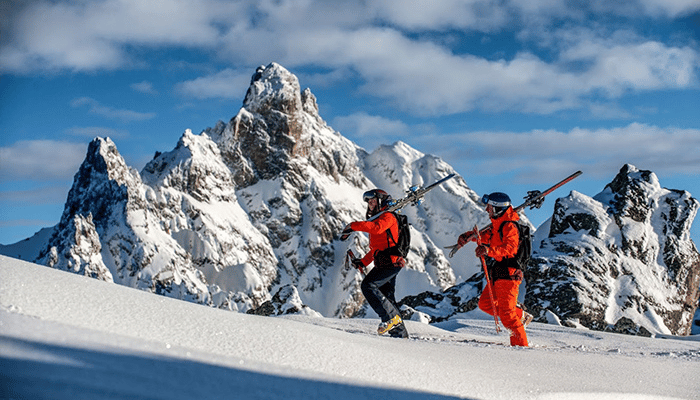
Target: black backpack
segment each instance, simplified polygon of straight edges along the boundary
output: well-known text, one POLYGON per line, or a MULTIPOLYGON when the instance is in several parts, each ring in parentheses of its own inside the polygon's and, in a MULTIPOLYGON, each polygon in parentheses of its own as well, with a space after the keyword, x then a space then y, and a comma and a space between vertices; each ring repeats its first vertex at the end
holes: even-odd
POLYGON ((407 218, 405 215, 392 212, 392 213, 396 218, 398 222, 398 238, 396 241, 393 237, 390 230, 387 230, 387 235, 395 245, 387 249, 387 253, 391 255, 396 255, 405 259, 410 250, 410 226, 407 218))
POLYGON ((515 224, 519 232, 519 240, 518 249, 514 258, 516 265, 512 266, 524 271, 531 258, 531 246, 532 237, 530 227, 517 221, 504 221, 499 228, 499 232, 502 239, 503 235, 503 226, 508 222, 515 224))

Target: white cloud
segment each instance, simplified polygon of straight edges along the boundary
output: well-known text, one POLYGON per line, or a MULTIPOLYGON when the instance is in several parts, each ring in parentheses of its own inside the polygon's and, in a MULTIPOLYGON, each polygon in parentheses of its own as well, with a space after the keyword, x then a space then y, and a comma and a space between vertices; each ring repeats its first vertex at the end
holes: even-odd
POLYGON ((392 120, 384 117, 371 115, 362 112, 346 116, 336 117, 333 122, 334 128, 341 131, 347 131, 352 133, 353 137, 375 137, 403 135, 407 134, 410 129, 404 122, 397 120, 392 120))
POLYGON ((85 156, 87 145, 62 141, 46 140, 28 140, 26 141, 19 141, 7 147, 0 147, 0 182, 27 180, 46 181, 71 179, 77 171, 85 156))
POLYGON ((251 70, 242 71, 230 69, 225 69, 215 74, 198 78, 178 84, 176 89, 181 93, 198 99, 213 98, 241 98, 241 93, 245 93, 250 84, 251 76, 251 70))
POLYGON ((375 115, 370 115, 364 112, 360 112, 349 115, 333 118, 332 127, 346 137, 352 138, 353 141, 360 146, 370 151, 374 149, 378 144, 386 144, 393 143, 399 140, 405 141, 412 128, 400 120, 395 120, 375 115))
POLYGON ((510 18, 508 8, 503 6, 503 2, 495 0, 445 0, 441 1, 425 0, 406 0, 398 2, 391 0, 380 0, 367 3, 371 15, 376 15, 390 23, 409 30, 435 30, 464 29, 488 31, 492 31, 505 25, 510 18))
POLYGON ((603 10, 609 9, 622 15, 635 16, 644 15, 657 18, 678 17, 688 15, 700 10, 700 3, 696 0, 640 0, 629 2, 612 2, 604 0, 598 0, 597 8, 603 10))
POLYGON ((163 0, 156 2, 136 0, 106 0, 97 2, 84 1, 70 2, 39 1, 35 2, 17 2, 18 9, 11 11, 13 17, 10 39, 5 42, 0 50, 0 69, 20 73, 39 70, 66 69, 80 71, 89 71, 101 69, 115 69, 137 62, 125 48, 132 46, 178 46, 212 48, 216 45, 222 21, 233 20, 232 15, 243 14, 238 3, 214 0, 163 0))
MULTIPOLYGON (((563 110, 584 109, 590 104, 614 100, 627 92, 687 88, 697 83, 698 50, 688 46, 670 45, 629 34, 627 30, 597 32, 586 16, 618 7, 618 15, 630 12, 602 0, 575 6, 564 0, 545 1, 447 0, 443 2, 412 0, 407 4, 388 1, 274 1, 164 0, 156 3, 137 0, 107 0, 99 2, 62 3, 44 1, 28 5, 14 24, 10 40, 0 50, 0 69, 20 71, 38 66, 84 70, 120 67, 142 61, 128 48, 176 46, 216 52, 216 56, 246 70, 230 69, 181 83, 176 89, 192 98, 239 98, 249 83, 250 67, 275 61, 289 68, 302 67, 322 68, 327 76, 337 78, 349 71, 363 81, 362 91, 388 100, 405 110, 422 115, 442 115, 477 110, 549 114, 563 110), (443 36, 456 29, 466 31, 479 30, 506 33, 521 28, 521 39, 537 39, 551 54, 547 59, 524 47, 505 60, 460 53, 447 46, 443 36), (531 16, 537 16, 536 29, 528 30, 531 16), (555 21, 568 29, 553 29, 555 21)), ((641 18, 646 10, 661 8, 668 14, 677 15, 700 8, 686 0, 638 0, 623 2, 641 18)), ((113 117, 121 111, 92 103, 92 111, 113 117)), ((151 115, 126 111, 119 118, 147 118, 151 115)), ((148 83, 141 82, 140 90, 149 90, 148 83)))
POLYGON ((604 33, 596 33, 586 29, 575 29, 554 34, 569 45, 561 51, 560 62, 564 65, 571 63, 580 63, 588 66, 578 77, 583 87, 590 91, 598 90, 605 92, 611 97, 618 97, 627 90, 648 90, 689 87, 697 82, 696 68, 700 61, 700 53, 689 47, 672 47, 656 41, 645 40, 628 31, 617 31, 607 38, 600 36, 604 33))
POLYGON ((550 32, 549 44, 566 43, 564 48, 552 47, 554 58, 545 60, 527 51, 518 52, 513 58, 492 60, 472 55, 457 54, 442 44, 408 36, 394 29, 383 27, 297 29, 292 27, 282 34, 266 25, 256 30, 230 31, 225 39, 224 54, 235 62, 250 59, 276 60, 287 67, 313 65, 354 72, 364 83, 361 88, 365 93, 389 100, 399 108, 422 115, 442 115, 478 110, 549 114, 563 110, 585 109, 592 100, 596 102, 618 98, 627 92, 685 88, 691 87, 697 80, 698 52, 690 47, 676 47, 621 32, 612 34, 611 39, 590 29, 550 32))
POLYGON ((154 88, 152 83, 147 81, 144 81, 136 83, 130 85, 131 88, 136 91, 141 93, 150 94, 154 95, 159 93, 154 89, 154 88))
POLYGON ((623 127, 593 130, 576 128, 568 132, 535 130, 527 132, 470 132, 458 135, 442 136, 437 140, 429 136, 413 139, 425 151, 441 155, 450 163, 459 163, 466 159, 472 165, 478 165, 477 170, 484 174, 499 174, 517 170, 529 176, 535 176, 545 181, 554 178, 563 171, 580 169, 595 177, 605 177, 627 163, 658 173, 700 175, 700 153, 694 150, 700 147, 700 129, 663 128, 635 123, 623 127))
POLYGON ((88 97, 81 97, 73 100, 70 104, 71 106, 76 108, 85 106, 88 107, 90 112, 96 114, 100 115, 109 119, 118 120, 125 122, 142 121, 155 118, 156 114, 154 113, 145 113, 123 109, 118 109, 100 104, 98 101, 88 97))

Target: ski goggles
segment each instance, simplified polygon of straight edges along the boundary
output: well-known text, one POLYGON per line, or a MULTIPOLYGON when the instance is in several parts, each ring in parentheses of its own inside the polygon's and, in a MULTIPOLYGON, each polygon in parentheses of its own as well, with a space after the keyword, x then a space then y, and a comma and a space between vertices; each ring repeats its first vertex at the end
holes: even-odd
POLYGON ((507 207, 511 205, 509 201, 498 201, 494 200, 489 197, 489 193, 482 196, 481 202, 484 204, 489 204, 495 207, 507 207))
POLYGON ((389 197, 387 193, 384 191, 380 189, 371 189, 373 190, 366 191, 363 195, 363 201, 368 203, 371 199, 375 198, 378 200, 382 199, 387 198, 389 197))

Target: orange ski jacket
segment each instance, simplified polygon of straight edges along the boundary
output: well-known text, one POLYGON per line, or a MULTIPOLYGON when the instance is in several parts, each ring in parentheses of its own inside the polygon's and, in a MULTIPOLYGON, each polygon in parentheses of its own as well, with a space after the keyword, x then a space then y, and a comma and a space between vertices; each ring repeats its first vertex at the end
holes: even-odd
POLYGON ((492 227, 490 231, 482 235, 482 243, 487 246, 488 250, 487 255, 495 261, 489 269, 494 282, 499 279, 519 280, 523 280, 523 271, 518 268, 513 258, 517 255, 520 237, 518 229, 515 223, 507 223, 511 221, 516 222, 521 218, 510 206, 501 217, 492 220, 492 227))
MULTIPOLYGON (((392 238, 397 239, 399 234, 399 230, 397 218, 391 212, 385 212, 373 221, 359 221, 350 223, 350 228, 355 231, 367 232, 369 235, 369 244, 370 250, 361 260, 365 267, 375 260, 376 253, 396 245, 392 238), (387 233, 388 229, 391 232, 391 239, 387 233)), ((391 260, 394 266, 404 266, 405 262, 400 256, 391 255, 391 260)))

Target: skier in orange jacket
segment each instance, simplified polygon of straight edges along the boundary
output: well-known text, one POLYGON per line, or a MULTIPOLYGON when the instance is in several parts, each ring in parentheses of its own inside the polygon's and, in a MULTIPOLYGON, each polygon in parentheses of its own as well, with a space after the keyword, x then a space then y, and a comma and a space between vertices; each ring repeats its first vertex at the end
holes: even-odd
MULTIPOLYGON (((487 286, 482 292, 478 305, 480 309, 491 315, 496 314, 501 320, 504 326, 511 331, 510 343, 514 346, 528 346, 528 342, 524 327, 532 320, 532 316, 517 306, 519 286, 523 278, 523 271, 518 267, 514 257, 518 251, 519 241, 519 232, 515 223, 521 218, 512 208, 510 199, 505 193, 495 192, 483 197, 481 201, 487 205, 486 209, 493 225, 489 231, 481 235, 481 243, 477 246, 475 253, 477 257, 486 257, 492 288, 487 286), (487 291, 492 290, 494 304, 491 303, 491 297, 487 291)), ((477 241, 475 231, 468 231, 459 236, 458 243, 460 247, 470 241, 477 241)))
POLYGON ((399 228, 397 219, 392 213, 386 212, 370 222, 369 219, 387 208, 389 203, 392 199, 388 193, 380 189, 374 189, 364 193, 363 199, 367 204, 367 221, 359 221, 353 222, 346 226, 343 233, 357 231, 369 233, 369 251, 364 257, 353 261, 356 268, 364 268, 374 261, 374 268, 366 275, 361 284, 361 289, 368 303, 381 319, 378 329, 379 334, 389 333, 393 337, 409 338, 401 316, 400 311, 395 299, 395 293, 396 277, 405 265, 405 260, 400 256, 389 254, 384 250, 396 245, 396 241, 399 236, 399 228))

